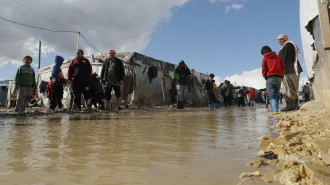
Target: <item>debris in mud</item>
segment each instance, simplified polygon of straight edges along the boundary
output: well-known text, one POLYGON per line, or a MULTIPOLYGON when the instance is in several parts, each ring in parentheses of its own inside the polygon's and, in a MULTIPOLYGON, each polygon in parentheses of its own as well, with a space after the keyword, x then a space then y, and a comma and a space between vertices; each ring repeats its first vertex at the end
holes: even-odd
POLYGON ((329 120, 330 116, 325 110, 315 105, 321 106, 321 103, 307 102, 299 111, 277 114, 278 124, 272 127, 279 133, 279 137, 275 138, 268 136, 263 136, 260 138, 259 147, 261 151, 258 153, 258 157, 267 158, 262 160, 249 162, 248 165, 258 168, 262 167, 268 164, 272 166, 274 170, 264 175, 262 178, 265 182, 273 183, 288 184, 329 184, 330 180, 330 124, 329 120), (274 156, 278 158, 277 160, 274 156))
POLYGON ((242 179, 246 177, 257 176, 255 177, 260 177, 261 175, 259 171, 256 171, 252 173, 243 173, 240 175, 240 179, 242 179))

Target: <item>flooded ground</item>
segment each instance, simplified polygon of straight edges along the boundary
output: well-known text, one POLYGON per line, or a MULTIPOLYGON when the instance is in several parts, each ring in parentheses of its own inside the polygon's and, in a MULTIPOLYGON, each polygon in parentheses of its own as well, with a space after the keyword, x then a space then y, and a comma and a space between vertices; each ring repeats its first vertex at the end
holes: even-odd
POLYGON ((0 125, 0 184, 125 184, 170 185, 174 184, 187 185, 238 184, 240 172, 256 171, 254 168, 246 167, 246 163, 256 158, 256 154, 259 150, 254 141, 258 142, 261 135, 273 135, 270 126, 275 123, 264 106, 240 108, 236 107, 226 108, 210 111, 205 108, 189 108, 179 111, 167 107, 163 108, 124 111, 120 112, 84 114, 58 114, 35 117, 11 117, 1 118, 0 125), (247 149, 246 145, 252 146, 252 149, 247 149))

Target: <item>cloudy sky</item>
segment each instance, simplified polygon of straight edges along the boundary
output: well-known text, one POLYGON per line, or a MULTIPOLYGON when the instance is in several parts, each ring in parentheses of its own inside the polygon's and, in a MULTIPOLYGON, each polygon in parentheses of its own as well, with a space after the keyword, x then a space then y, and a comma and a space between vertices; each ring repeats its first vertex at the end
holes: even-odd
MULTIPOLYGON (((51 30, 80 32, 97 50, 90 48, 82 38, 79 46, 89 54, 106 53, 108 49, 115 49, 119 52, 124 51, 135 51, 162 60, 173 63, 178 63, 181 59, 185 60, 189 67, 204 73, 215 73, 218 82, 228 79, 238 85, 243 84, 263 89, 265 82, 261 75, 261 66, 262 56, 259 49, 265 45, 269 45, 277 53, 281 46, 277 43, 277 36, 282 33, 286 33, 292 41, 297 43, 301 47, 299 20, 299 0, 278 0, 274 1, 256 0, 107 0, 49 0, 45 1, 37 0, 0 0, 1 5, 0 10, 0 79, 13 79, 18 65, 22 64, 22 58, 26 55, 31 55, 34 59, 34 66, 37 70, 38 52, 38 41, 42 41, 42 59, 41 68, 53 63, 55 55, 61 55, 66 58, 74 56, 77 43, 77 34, 69 32, 49 32, 31 28, 5 21, 8 20, 36 27, 41 27, 51 30)), ((299 58, 305 70, 303 54, 299 58)), ((301 75, 306 79, 306 72, 301 75)))

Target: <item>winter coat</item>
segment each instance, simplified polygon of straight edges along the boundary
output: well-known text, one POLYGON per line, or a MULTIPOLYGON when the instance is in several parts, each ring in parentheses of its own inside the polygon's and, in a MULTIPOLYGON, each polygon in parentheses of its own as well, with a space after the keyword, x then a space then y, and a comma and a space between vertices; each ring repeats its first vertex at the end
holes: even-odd
POLYGON ((35 73, 33 68, 24 64, 25 65, 20 66, 17 71, 16 74, 14 82, 16 86, 32 87, 36 87, 35 73))
POLYGON ((59 79, 64 79, 61 68, 61 66, 63 63, 64 59, 60 56, 56 56, 55 61, 55 65, 54 65, 52 70, 52 74, 53 80, 56 82, 61 80, 59 79))
MULTIPOLYGON (((292 43, 288 43, 280 50, 278 55, 281 57, 284 63, 285 67, 285 74, 290 74, 295 73, 294 67, 295 59, 295 48, 293 44, 292 43)), ((298 74, 299 74, 303 71, 301 66, 298 60, 298 74)))
POLYGON ((83 58, 80 60, 76 59, 72 60, 69 67, 68 74, 68 80, 70 80, 76 82, 89 82, 90 77, 92 73, 92 68, 90 63, 88 59, 83 58))
POLYGON ((251 88, 249 92, 248 97, 256 98, 254 97, 256 97, 254 88, 251 88))
POLYGON ((265 79, 267 79, 267 77, 274 76, 283 77, 285 70, 284 62, 280 56, 277 56, 275 52, 269 52, 265 54, 264 57, 262 64, 262 74, 265 79))
POLYGON ((175 70, 175 74, 176 82, 177 85, 188 85, 188 77, 191 73, 189 68, 187 67, 182 67, 178 66, 175 70))
MULTIPOLYGON (((116 63, 115 66, 116 79, 118 83, 122 80, 124 80, 125 71, 124 70, 123 63, 120 59, 116 57, 115 60, 116 63)), ((102 70, 101 73, 101 79, 103 82, 104 83, 106 82, 108 74, 107 75, 108 71, 108 68, 110 64, 110 59, 106 59, 104 63, 103 64, 102 70)))

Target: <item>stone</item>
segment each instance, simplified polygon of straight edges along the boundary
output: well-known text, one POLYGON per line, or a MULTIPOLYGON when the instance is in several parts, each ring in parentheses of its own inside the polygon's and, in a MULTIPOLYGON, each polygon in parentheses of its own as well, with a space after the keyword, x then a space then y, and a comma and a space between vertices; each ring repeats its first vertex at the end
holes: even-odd
POLYGON ((259 147, 262 151, 263 150, 267 148, 271 143, 275 144, 279 144, 276 140, 271 137, 267 136, 263 136, 260 138, 259 147))
POLYGON ((240 179, 245 179, 243 178, 254 176, 258 177, 261 176, 259 171, 254 171, 256 172, 248 173, 243 173, 240 175, 240 179))

